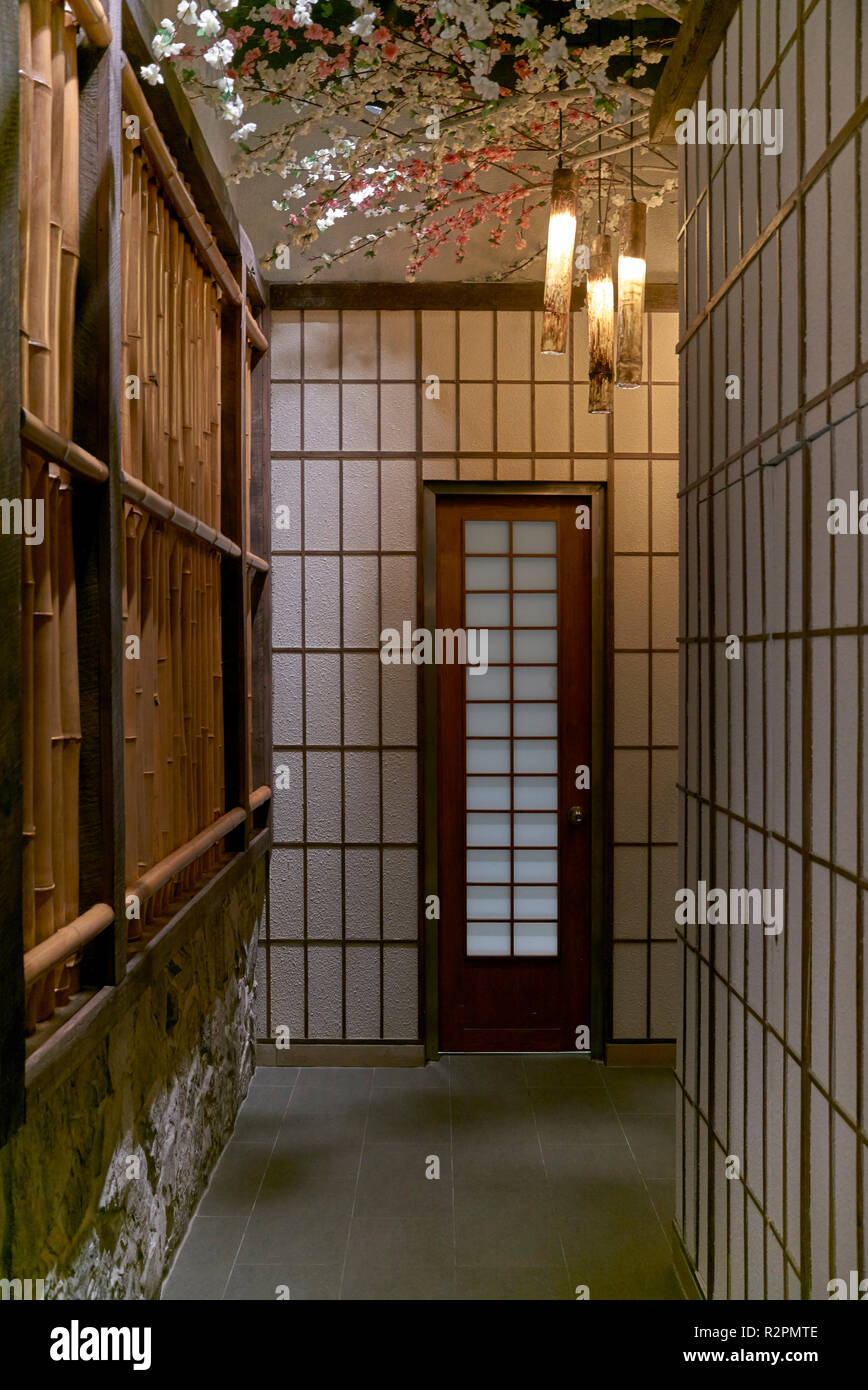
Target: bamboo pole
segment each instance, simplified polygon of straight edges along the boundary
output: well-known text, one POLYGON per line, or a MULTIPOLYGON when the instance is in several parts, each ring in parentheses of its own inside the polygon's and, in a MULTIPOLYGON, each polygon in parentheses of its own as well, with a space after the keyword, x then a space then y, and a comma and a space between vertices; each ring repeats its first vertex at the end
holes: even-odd
POLYGON ((35 81, 32 64, 32 21, 30 0, 22 0, 19 4, 19 157, 20 165, 19 188, 19 259, 20 355, 21 397, 25 404, 29 399, 29 329, 31 308, 29 301, 31 238, 31 180, 34 91, 35 81))
POLYGON ((112 40, 113 34, 100 0, 67 0, 69 6, 78 22, 90 41, 97 47, 107 48, 112 40))
POLYGON ((50 406, 50 343, 51 197, 52 90, 51 9, 50 0, 31 0, 33 21, 31 55, 33 79, 33 100, 30 181, 30 250, 28 261, 27 321, 29 337, 28 396, 25 402, 42 420, 48 417, 50 406))

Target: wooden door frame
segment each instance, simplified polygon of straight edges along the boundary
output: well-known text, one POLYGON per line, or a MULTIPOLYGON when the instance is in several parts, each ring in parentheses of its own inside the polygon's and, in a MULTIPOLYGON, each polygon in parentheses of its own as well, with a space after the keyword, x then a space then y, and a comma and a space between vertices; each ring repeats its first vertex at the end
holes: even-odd
MULTIPOLYGON (((611 559, 609 540, 607 483, 601 482, 447 482, 422 481, 422 543, 420 553, 420 624, 432 632, 436 626, 436 507, 440 497, 453 496, 468 499, 549 496, 555 498, 589 497, 591 508, 591 647, 592 767, 604 769, 604 776, 592 776, 591 797, 590 1025, 592 1058, 603 1060, 611 1022, 612 859, 613 830, 611 788, 613 771, 611 699, 612 682, 611 559)), ((432 664, 423 667, 420 697, 420 865, 420 903, 422 1031, 426 1060, 439 1057, 439 921, 426 919, 425 902, 438 892, 438 801, 437 668, 432 664)))

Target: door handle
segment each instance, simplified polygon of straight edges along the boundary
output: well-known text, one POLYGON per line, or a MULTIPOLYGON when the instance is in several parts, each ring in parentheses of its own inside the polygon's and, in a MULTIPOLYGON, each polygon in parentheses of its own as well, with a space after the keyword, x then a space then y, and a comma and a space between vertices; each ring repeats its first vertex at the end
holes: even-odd
POLYGON ((585 814, 583 808, 579 806, 572 806, 568 812, 567 817, 569 824, 575 827, 583 824, 585 818, 585 814))

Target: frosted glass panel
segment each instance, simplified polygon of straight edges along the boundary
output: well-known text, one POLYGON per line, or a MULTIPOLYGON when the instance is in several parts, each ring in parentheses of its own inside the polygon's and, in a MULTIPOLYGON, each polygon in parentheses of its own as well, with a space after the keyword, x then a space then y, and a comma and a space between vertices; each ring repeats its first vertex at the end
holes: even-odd
MULTIPOLYGON (((516 627, 557 627, 557 596, 553 594, 516 594, 513 599, 513 622, 516 627)), ((476 624, 467 619, 470 625, 476 624)))
MULTIPOLYGON (((516 700, 529 700, 552 701, 557 698, 557 672, 555 667, 535 667, 526 666, 515 668, 514 676, 515 696, 516 700)), ((480 682, 485 677, 480 677, 480 682)))
POLYGON ((510 779, 497 777, 471 777, 466 778, 467 810, 490 810, 501 811, 510 809, 510 779))
POLYGON ((466 521, 464 528, 466 554, 493 553, 509 554, 509 523, 505 521, 466 521))
POLYGON ((539 662, 557 663, 557 631, 528 629, 516 632, 514 644, 514 662, 523 664, 539 662))
POLYGON ((510 704, 490 705, 469 704, 466 711, 466 731, 468 735, 508 736, 510 732, 510 704))
POLYGON ((513 553, 518 554, 535 553, 556 554, 556 522, 541 522, 521 521, 513 523, 513 553))
POLYGON ((466 694, 468 700, 504 701, 510 698, 510 668, 500 667, 474 673, 469 667, 466 674, 466 694))
POLYGON ((509 595, 467 594, 465 611, 467 627, 508 627, 510 623, 510 602, 509 595))
POLYGON ((516 921, 515 928, 514 955, 519 956, 539 955, 550 956, 557 956, 557 922, 524 922, 516 921))
POLYGON ((467 921, 467 954, 473 956, 508 956, 510 952, 510 922, 499 923, 471 921, 467 921))
MULTIPOLYGON (((557 912, 557 886, 515 886, 513 894, 514 915, 516 919, 555 917, 557 912)), ((485 892, 499 892, 499 889, 486 889, 485 892)), ((479 915, 498 915, 492 912, 479 915)))
MULTIPOLYGON (((506 556, 498 558, 467 558, 465 562, 465 586, 467 590, 508 590, 510 586, 509 575, 509 560, 506 556)), ((536 585, 527 587, 544 587, 536 585)))
MULTIPOLYGON (((467 760, 466 765, 468 773, 508 773, 510 769, 510 740, 486 739, 467 739, 467 760)), ((527 770, 544 770, 539 768, 527 770)))
POLYGON ((517 704, 513 707, 514 731, 515 735, 539 735, 555 737, 557 733, 557 705, 541 703, 535 704, 517 704))
POLYGON ((518 740, 513 744, 514 754, 513 771, 518 772, 556 773, 557 769, 557 740, 536 739, 526 741, 518 740))
POLYGON ((528 559, 517 559, 513 560, 513 587, 517 590, 557 590, 557 559, 536 558, 528 559))
POLYGON ((544 813, 536 814, 515 815, 513 823, 514 845, 519 846, 541 846, 556 847, 558 842, 557 816, 544 813))
MULTIPOLYGON (((491 886, 467 885, 467 915, 482 919, 503 919, 508 922, 510 917, 511 896, 509 886, 491 886)), ((525 913, 526 917, 535 914, 525 913)))
POLYGON ((557 810, 557 779, 552 777, 517 776, 514 781, 515 793, 515 808, 522 810, 557 810))
POLYGON ((464 626, 489 629, 488 670, 483 676, 468 670, 465 683, 466 857, 466 948, 469 956, 556 956, 558 948, 558 869, 559 835, 557 524, 553 521, 480 521, 464 523, 464 626))
POLYGON ((493 629, 489 629, 488 640, 488 665, 510 662, 510 632, 493 629))
POLYGON ((510 850, 477 849, 467 851, 467 876, 468 882, 477 884, 508 883, 510 879, 510 850))
POLYGON ((509 813, 481 813, 475 812, 467 814, 467 845, 472 846, 478 845, 495 846, 509 846, 511 818, 509 813))
POLYGON ((548 883, 557 884, 557 854, 555 849, 535 849, 533 850, 516 850, 513 859, 513 875, 516 883, 531 884, 548 883))

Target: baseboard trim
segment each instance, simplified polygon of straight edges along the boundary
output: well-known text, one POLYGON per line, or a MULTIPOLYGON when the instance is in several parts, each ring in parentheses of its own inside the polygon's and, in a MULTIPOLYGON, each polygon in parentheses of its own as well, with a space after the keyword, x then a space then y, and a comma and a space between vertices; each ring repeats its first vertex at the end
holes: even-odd
POLYGON ((257 1042, 255 1056, 257 1066, 300 1066, 304 1067, 331 1066, 351 1067, 392 1066, 412 1067, 425 1065, 425 1049, 423 1043, 409 1043, 405 1044, 336 1042, 316 1043, 294 1043, 288 1048, 278 1048, 273 1042, 257 1042))
POLYGON ((676 1061, 676 1042, 611 1042, 606 1044, 606 1065, 614 1067, 652 1067, 674 1069, 676 1061))
POLYGON ((673 1253, 673 1258, 677 1276, 688 1301, 707 1301, 706 1295, 698 1276, 685 1247, 680 1232, 673 1220, 670 1232, 670 1241, 673 1253))

